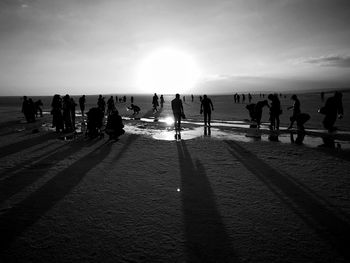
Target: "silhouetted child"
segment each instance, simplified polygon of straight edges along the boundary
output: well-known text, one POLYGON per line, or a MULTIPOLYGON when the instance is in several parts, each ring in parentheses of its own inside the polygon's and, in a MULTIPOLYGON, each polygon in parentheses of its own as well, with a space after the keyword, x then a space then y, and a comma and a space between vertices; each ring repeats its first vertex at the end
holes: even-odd
POLYGON ((34 102, 35 110, 35 114, 37 118, 38 116, 39 114, 41 118, 42 116, 43 118, 42 108, 41 108, 43 105, 42 101, 39 99, 38 101, 34 102))

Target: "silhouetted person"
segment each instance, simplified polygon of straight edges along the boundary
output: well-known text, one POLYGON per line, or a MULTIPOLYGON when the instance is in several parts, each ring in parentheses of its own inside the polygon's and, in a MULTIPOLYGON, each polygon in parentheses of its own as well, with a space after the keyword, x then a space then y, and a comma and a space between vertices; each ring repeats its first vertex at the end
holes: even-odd
POLYGON ((103 124, 104 114, 100 108, 98 107, 92 107, 94 108, 90 108, 86 115, 87 115, 87 126, 86 135, 90 137, 90 138, 94 138, 100 135, 100 136, 103 135, 101 131, 103 124))
POLYGON ((204 118, 204 125, 206 126, 210 126, 211 118, 211 111, 214 111, 213 103, 212 103, 211 99, 206 96, 208 95, 203 95, 203 99, 201 103, 200 114, 202 114, 203 112, 204 118))
POLYGON ((194 97, 192 93, 191 98, 191 102, 195 101, 194 100, 194 97))
POLYGON ((133 104, 132 103, 130 107, 128 107, 129 110, 133 110, 133 115, 137 115, 140 111, 141 110, 139 106, 133 104))
POLYGON ((109 139, 113 139, 117 140, 119 136, 123 135, 125 133, 123 124, 122 119, 117 110, 115 110, 108 116, 107 121, 107 123, 105 131, 109 136, 109 139))
POLYGON ((100 94, 97 102, 98 109, 99 108, 103 113, 104 114, 105 114, 105 110, 106 104, 104 97, 101 95, 100 94))
POLYGON ((252 96, 249 92, 248 97, 248 102, 251 103, 252 97, 252 96))
POLYGON ((53 115, 52 126, 56 128, 56 132, 60 132, 63 131, 64 128, 62 110, 62 100, 60 96, 61 95, 55 94, 53 97, 53 99, 51 105, 52 108, 51 113, 53 115))
POLYGON ((67 132, 69 132, 73 130, 73 127, 71 113, 71 100, 69 95, 68 94, 64 96, 62 105, 63 113, 64 126, 65 128, 64 130, 67 132))
POLYGON ((238 93, 236 97, 237 103, 240 103, 240 95, 238 93))
POLYGON ((202 96, 199 96, 199 99, 201 103, 202 101, 202 96))
POLYGON ((262 115, 263 107, 268 106, 268 101, 266 100, 262 100, 264 101, 259 101, 255 104, 250 104, 245 107, 248 109, 251 120, 256 122, 257 123, 257 127, 260 128, 261 121, 262 115))
POLYGON ((72 96, 70 99, 70 107, 71 115, 72 127, 74 131, 76 127, 76 125, 75 127, 76 113, 76 108, 77 104, 72 96))
POLYGON ((118 96, 115 96, 115 102, 118 103, 118 96))
POLYGON ((157 112, 158 111, 157 107, 159 106, 158 97, 156 93, 154 93, 154 95, 152 99, 153 111, 153 112, 157 112))
POLYGON ((270 113, 270 129, 273 130, 279 130, 279 127, 280 121, 279 117, 282 112, 279 98, 278 98, 277 94, 269 94, 268 97, 269 100, 271 100, 270 113))
POLYGON ((107 115, 111 114, 115 109, 114 99, 112 95, 107 101, 107 115))
POLYGON ((31 122, 30 113, 30 106, 29 101, 27 97, 28 96, 23 96, 22 109, 23 110, 21 110, 24 115, 25 118, 28 123, 31 122))
POLYGON ((242 103, 245 103, 245 94, 242 94, 242 103))
POLYGON ((164 104, 164 101, 165 103, 164 98, 162 94, 160 97, 160 103, 162 109, 164 104))
POLYGON ((320 95, 321 97, 321 101, 324 102, 324 97, 325 93, 323 92, 322 91, 320 95))
POLYGON ((35 122, 36 118, 35 115, 36 117, 36 110, 35 105, 32 99, 30 97, 28 100, 28 110, 29 122, 35 122))
POLYGON ((291 101, 292 99, 294 102, 292 106, 288 107, 288 110, 292 109, 293 111, 292 116, 290 118, 290 124, 287 129, 291 129, 292 128, 294 123, 297 119, 298 115, 301 113, 300 106, 300 102, 296 95, 294 93, 291 97, 291 101))
POLYGON ((180 131, 181 127, 181 119, 184 115, 184 111, 182 102, 179 94, 176 94, 174 99, 171 101, 171 105, 174 117, 175 123, 174 123, 176 131, 180 131))
POLYGON ((42 108, 41 108, 43 105, 42 101, 40 99, 38 100, 35 102, 34 103, 35 111, 35 115, 37 118, 39 114, 41 118, 42 116, 43 118, 42 108))
POLYGON ((123 99, 124 104, 126 101, 126 96, 124 94, 123 99))
POLYGON ((134 102, 134 98, 135 97, 131 96, 131 104, 135 103, 134 102))
POLYGON ((183 96, 183 102, 185 102, 185 96, 183 96))
POLYGON ((85 105, 86 99, 84 94, 83 96, 79 98, 79 104, 82 116, 83 117, 84 117, 85 107, 85 105))
POLYGON ((334 126, 337 117, 342 120, 343 114, 342 93, 337 91, 336 91, 334 95, 335 96, 329 97, 326 101, 325 106, 320 109, 320 113, 324 114, 325 116, 324 120, 323 121, 323 126, 330 132, 332 132, 336 130, 334 126))
POLYGON ((290 135, 291 137, 291 142, 296 144, 301 145, 302 144, 306 133, 305 132, 304 124, 310 119, 310 115, 305 113, 299 113, 296 117, 295 122, 296 120, 297 126, 297 138, 294 140, 293 132, 292 131, 290 135))

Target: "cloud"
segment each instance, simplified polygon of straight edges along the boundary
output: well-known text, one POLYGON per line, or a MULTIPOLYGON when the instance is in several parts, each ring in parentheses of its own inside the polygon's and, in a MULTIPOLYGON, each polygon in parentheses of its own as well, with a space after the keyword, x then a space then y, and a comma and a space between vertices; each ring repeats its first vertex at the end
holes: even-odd
POLYGON ((293 61, 291 61, 295 64, 311 64, 320 66, 325 67, 335 67, 346 68, 350 68, 350 56, 348 55, 329 55, 327 56, 314 57, 304 58, 300 58, 293 61))

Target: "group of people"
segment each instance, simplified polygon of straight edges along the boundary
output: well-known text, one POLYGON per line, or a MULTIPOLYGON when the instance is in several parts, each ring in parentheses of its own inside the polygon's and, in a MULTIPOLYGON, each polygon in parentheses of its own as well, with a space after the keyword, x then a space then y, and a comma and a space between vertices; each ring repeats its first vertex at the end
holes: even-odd
POLYGON ((52 108, 51 113, 53 117, 52 122, 52 126, 55 127, 57 132, 70 132, 75 130, 76 108, 77 104, 75 103, 74 99, 67 94, 62 98, 59 94, 55 94, 52 101, 51 106, 52 108))
POLYGON ((36 122, 35 121, 38 116, 43 116, 42 108, 43 104, 41 100, 40 99, 34 102, 31 98, 27 98, 27 96, 23 96, 22 109, 23 110, 21 110, 24 115, 26 120, 28 123, 32 122, 36 122))
MULTIPOLYGON (((266 100, 259 101, 255 104, 250 104, 246 106, 249 112, 252 121, 256 122, 258 127, 260 127, 263 108, 266 106, 269 108, 270 120, 270 130, 279 130, 280 120, 280 116, 283 112, 282 110, 280 101, 277 94, 269 94, 268 97, 270 103, 266 100)), ((329 132, 333 132, 335 129, 334 125, 337 118, 342 118, 343 113, 342 94, 341 92, 336 91, 333 96, 327 99, 324 107, 319 110, 320 113, 325 115, 324 119, 322 123, 324 128, 328 130, 329 132)), ((294 94, 290 97, 294 104, 286 109, 292 110, 292 115, 290 118, 290 124, 287 129, 291 129, 295 122, 297 125, 297 130, 304 130, 304 124, 310 119, 310 115, 306 113, 301 113, 301 107, 300 102, 296 94, 294 94)))

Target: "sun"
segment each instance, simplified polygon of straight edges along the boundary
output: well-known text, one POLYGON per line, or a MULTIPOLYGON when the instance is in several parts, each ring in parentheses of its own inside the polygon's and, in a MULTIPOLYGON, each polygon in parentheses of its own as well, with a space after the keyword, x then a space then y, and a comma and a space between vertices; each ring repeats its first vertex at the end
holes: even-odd
POLYGON ((182 51, 169 48, 157 50, 151 53, 142 60, 137 71, 137 84, 139 89, 146 93, 172 94, 179 93, 191 93, 191 90, 197 82, 199 77, 199 70, 192 56, 182 51))

